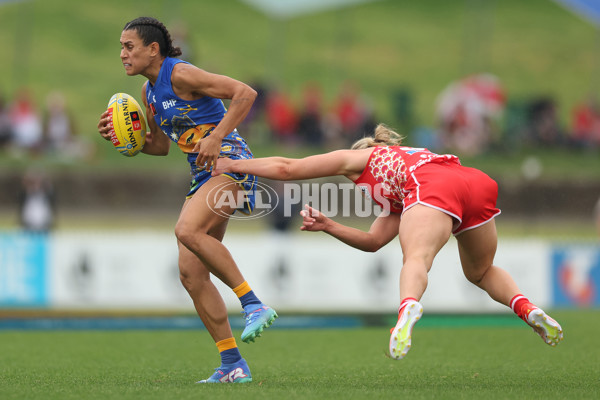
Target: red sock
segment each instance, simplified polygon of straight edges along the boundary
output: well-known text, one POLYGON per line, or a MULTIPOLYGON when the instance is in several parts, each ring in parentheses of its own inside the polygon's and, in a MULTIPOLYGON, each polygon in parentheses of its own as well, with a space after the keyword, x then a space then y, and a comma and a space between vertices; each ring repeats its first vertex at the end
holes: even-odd
POLYGON ((526 321, 530 311, 536 308, 526 297, 521 294, 518 294, 512 298, 510 302, 510 306, 515 313, 522 319, 526 321))
POLYGON ((398 315, 400 316, 401 313, 405 306, 406 306, 407 302, 412 301, 417 302, 417 299, 410 297, 409 297, 402 300, 400 306, 398 310, 398 315))

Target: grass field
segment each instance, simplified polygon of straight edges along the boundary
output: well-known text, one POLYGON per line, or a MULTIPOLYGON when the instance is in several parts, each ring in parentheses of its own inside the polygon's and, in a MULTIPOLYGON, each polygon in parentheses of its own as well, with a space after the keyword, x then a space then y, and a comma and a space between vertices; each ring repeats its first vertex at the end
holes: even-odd
POLYGON ((194 385, 195 381, 210 375, 220 361, 207 331, 0 331, 0 399, 233 399, 385 399, 396 398, 419 399, 535 399, 548 398, 571 399, 595 399, 600 397, 600 354, 596 334, 600 329, 600 311, 555 311, 565 331, 565 340, 556 348, 549 347, 517 318, 502 315, 480 319, 455 316, 438 317, 425 315, 413 332, 413 349, 403 361, 393 361, 385 356, 389 334, 387 327, 350 329, 296 330, 271 329, 254 345, 241 344, 241 349, 252 369, 254 382, 243 385, 194 385))

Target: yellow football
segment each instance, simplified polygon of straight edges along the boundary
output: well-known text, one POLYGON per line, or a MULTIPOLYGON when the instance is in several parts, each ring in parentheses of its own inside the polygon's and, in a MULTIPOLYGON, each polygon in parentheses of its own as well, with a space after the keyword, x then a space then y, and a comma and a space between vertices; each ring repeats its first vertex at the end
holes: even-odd
POLYGON ((109 125, 111 128, 110 132, 112 145, 122 154, 129 157, 134 156, 140 152, 145 144, 146 128, 146 124, 142 108, 133 97, 125 93, 116 93, 111 98, 108 104, 108 109, 111 122, 109 125))

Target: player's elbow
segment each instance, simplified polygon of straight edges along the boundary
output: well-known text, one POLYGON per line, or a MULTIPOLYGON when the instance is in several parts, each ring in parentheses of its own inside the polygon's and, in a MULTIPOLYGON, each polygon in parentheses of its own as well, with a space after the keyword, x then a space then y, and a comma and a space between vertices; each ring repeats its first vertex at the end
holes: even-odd
POLYGON ((287 181, 295 179, 294 173, 292 169, 292 166, 289 160, 282 159, 275 168, 275 172, 276 178, 274 179, 280 180, 287 181))
POLYGON ((258 95, 257 91, 253 89, 250 87, 248 87, 248 96, 252 101, 253 103, 255 99, 256 99, 258 95))
POLYGON ((240 87, 241 91, 238 91, 238 98, 251 104, 253 104, 258 94, 256 90, 247 85, 244 85, 240 87))
POLYGON ((363 248, 363 251, 371 253, 374 253, 378 251, 382 246, 379 245, 375 243, 370 243, 370 244, 363 248))
POLYGON ((366 243, 364 249, 362 249, 366 252, 374 253, 381 249, 381 248, 385 246, 386 242, 384 242, 375 238, 372 238, 371 240, 366 243))
POLYGON ((151 141, 147 141, 145 145, 142 149, 142 152, 149 155, 158 156, 164 156, 168 155, 170 147, 168 144, 164 145, 160 145, 151 141))
POLYGON ((147 150, 142 150, 142 153, 153 156, 164 156, 168 155, 168 151, 161 151, 151 150, 153 151, 147 150))
POLYGON ((282 166, 277 167, 276 172, 276 178, 274 179, 285 181, 290 180, 291 174, 288 168, 287 167, 282 165, 282 166))

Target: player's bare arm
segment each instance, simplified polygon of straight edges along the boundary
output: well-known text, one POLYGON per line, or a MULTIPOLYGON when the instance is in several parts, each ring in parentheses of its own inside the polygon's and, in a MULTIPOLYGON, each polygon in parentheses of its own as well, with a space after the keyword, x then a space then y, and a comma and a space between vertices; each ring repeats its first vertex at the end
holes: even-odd
POLYGON ((170 140, 162 131, 158 126, 155 121, 151 110, 147 103, 146 96, 146 84, 144 84, 142 88, 142 99, 146 109, 146 119, 149 130, 147 132, 144 146, 142 149, 143 153, 151 155, 163 156, 168 154, 170 146, 170 140))
POLYGON ((173 89, 178 96, 184 99, 189 100, 206 96, 231 100, 227 113, 211 134, 206 138, 199 141, 193 151, 198 153, 197 164, 204 167, 208 170, 216 163, 219 153, 222 139, 235 129, 244 119, 250 110, 257 94, 252 88, 241 82, 226 76, 210 73, 194 66, 182 63, 175 66, 172 76, 172 83, 173 89))
POLYGON ((359 177, 365 166, 373 149, 364 149, 362 150, 339 150, 324 154, 317 155, 299 159, 295 159, 280 157, 269 157, 257 159, 242 160, 220 159, 217 166, 213 171, 213 175, 229 172, 245 173, 276 180, 296 180, 343 175, 354 181, 359 177))

